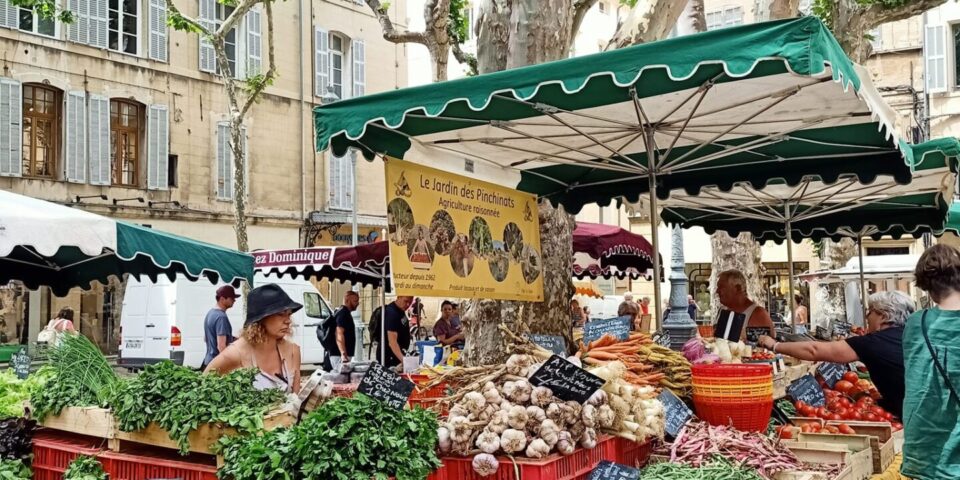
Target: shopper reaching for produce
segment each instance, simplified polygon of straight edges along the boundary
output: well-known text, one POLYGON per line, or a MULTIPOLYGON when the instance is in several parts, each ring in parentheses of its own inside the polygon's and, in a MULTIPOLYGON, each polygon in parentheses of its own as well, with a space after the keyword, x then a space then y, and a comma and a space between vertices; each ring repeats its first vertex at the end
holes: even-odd
POLYGON ((907 319, 915 310, 914 301, 900 291, 889 291, 872 294, 869 299, 870 308, 867 317, 867 334, 831 342, 820 342, 816 341, 781 343, 768 336, 761 336, 758 340, 758 344, 775 352, 792 356, 803 360, 842 363, 862 361, 871 374, 871 378, 883 398, 878 403, 886 410, 898 417, 902 414, 904 395, 904 357, 901 343, 904 332, 904 325, 907 319))
POLYGON ((745 315, 747 320, 744 324, 740 339, 746 339, 746 327, 768 327, 771 336, 775 334, 773 323, 768 312, 761 306, 753 302, 747 295, 747 281, 744 275, 738 270, 727 270, 720 273, 717 282, 717 294, 722 305, 733 312, 745 315))
POLYGON ((303 305, 294 301, 276 284, 266 284, 250 291, 247 302, 247 316, 240 339, 231 345, 213 360, 207 368, 205 372, 216 372, 222 375, 243 368, 254 368, 260 370, 254 380, 254 386, 259 389, 277 388, 289 394, 300 388, 301 353, 299 346, 287 339, 291 332, 291 315, 301 309, 303 305))

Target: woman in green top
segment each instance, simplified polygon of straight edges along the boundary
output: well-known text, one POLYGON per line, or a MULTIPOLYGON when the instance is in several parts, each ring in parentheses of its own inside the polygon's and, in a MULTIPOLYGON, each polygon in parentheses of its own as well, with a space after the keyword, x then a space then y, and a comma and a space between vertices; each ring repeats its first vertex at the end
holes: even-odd
POLYGON ((903 340, 905 368, 904 431, 903 462, 901 473, 909 478, 923 480, 960 478, 960 400, 956 390, 960 383, 960 308, 960 251, 945 244, 938 244, 926 250, 915 268, 916 285, 927 293, 938 306, 915 313, 907 322, 903 340))

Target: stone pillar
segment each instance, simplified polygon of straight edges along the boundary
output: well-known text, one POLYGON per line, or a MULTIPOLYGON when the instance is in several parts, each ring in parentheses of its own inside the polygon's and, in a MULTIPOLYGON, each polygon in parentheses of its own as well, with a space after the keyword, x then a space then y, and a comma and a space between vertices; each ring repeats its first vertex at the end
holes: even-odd
POLYGON ((697 326, 694 320, 688 315, 688 283, 685 271, 685 265, 683 253, 683 237, 681 228, 677 224, 672 231, 672 255, 669 279, 671 286, 669 301, 670 305, 670 314, 663 320, 663 330, 669 334, 671 349, 680 350, 685 343, 697 335, 697 326))

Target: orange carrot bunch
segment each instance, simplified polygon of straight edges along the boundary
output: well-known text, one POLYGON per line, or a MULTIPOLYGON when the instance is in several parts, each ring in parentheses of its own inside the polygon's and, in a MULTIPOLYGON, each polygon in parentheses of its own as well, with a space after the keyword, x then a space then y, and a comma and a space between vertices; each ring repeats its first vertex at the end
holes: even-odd
POLYGON ((611 335, 607 334, 598 339, 591 342, 585 347, 581 344, 582 355, 581 360, 587 365, 600 366, 612 361, 622 362, 628 368, 624 379, 631 383, 639 385, 656 385, 665 376, 661 373, 651 373, 655 366, 643 362, 638 353, 639 346, 652 344, 652 340, 649 335, 642 333, 633 333, 626 340, 620 341, 611 335))

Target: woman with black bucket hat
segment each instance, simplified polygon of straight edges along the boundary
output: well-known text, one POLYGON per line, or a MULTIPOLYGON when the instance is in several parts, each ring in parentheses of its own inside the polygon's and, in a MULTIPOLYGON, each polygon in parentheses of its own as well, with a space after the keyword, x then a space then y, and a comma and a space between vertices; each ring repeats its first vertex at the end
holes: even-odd
POLYGON ((254 386, 259 389, 276 388, 288 393, 299 391, 300 383, 301 351, 298 345, 287 339, 291 332, 291 315, 302 308, 302 304, 295 302, 276 284, 267 284, 251 290, 247 298, 247 313, 240 339, 228 347, 208 365, 206 372, 225 374, 241 368, 255 368, 259 371, 254 381, 254 386))

